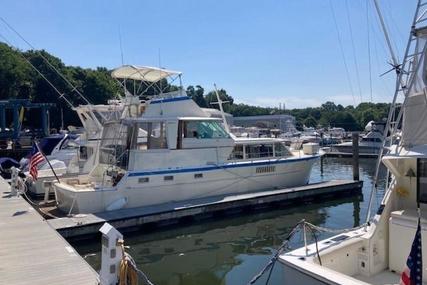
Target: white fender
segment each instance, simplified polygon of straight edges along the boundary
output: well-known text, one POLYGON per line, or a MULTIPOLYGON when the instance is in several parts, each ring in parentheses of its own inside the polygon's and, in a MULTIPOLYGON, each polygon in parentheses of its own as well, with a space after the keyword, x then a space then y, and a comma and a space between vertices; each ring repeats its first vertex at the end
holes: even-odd
POLYGON ((116 200, 111 203, 106 207, 106 211, 110 211, 122 209, 127 203, 127 198, 125 197, 123 197, 116 200))

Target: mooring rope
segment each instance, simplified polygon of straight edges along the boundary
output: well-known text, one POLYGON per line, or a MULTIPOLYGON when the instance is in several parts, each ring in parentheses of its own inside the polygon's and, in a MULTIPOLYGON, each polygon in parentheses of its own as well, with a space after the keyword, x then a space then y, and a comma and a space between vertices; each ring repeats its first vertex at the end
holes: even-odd
POLYGON ((280 254, 281 254, 288 244, 291 238, 300 228, 305 222, 306 221, 302 220, 296 224, 292 229, 290 233, 287 236, 282 244, 277 250, 275 254, 273 256, 260 272, 253 277, 247 284, 250 285, 254 284, 258 279, 262 277, 265 272, 269 269, 270 269, 269 275, 266 284, 268 284, 271 273, 274 267, 274 265, 278 258, 280 254))
POLYGON ((369 223, 365 223, 358 226, 357 227, 340 229, 327 228, 325 227, 317 226, 308 222, 305 222, 306 225, 310 228, 315 230, 319 232, 324 232, 333 233, 337 234, 342 233, 353 231, 355 231, 359 229, 364 228, 369 225, 369 223))
POLYGON ((138 276, 142 280, 143 284, 154 285, 154 283, 152 283, 144 272, 137 268, 137 266, 133 258, 125 251, 124 240, 118 240, 122 250, 122 259, 120 263, 119 270, 119 285, 138 285, 138 276))

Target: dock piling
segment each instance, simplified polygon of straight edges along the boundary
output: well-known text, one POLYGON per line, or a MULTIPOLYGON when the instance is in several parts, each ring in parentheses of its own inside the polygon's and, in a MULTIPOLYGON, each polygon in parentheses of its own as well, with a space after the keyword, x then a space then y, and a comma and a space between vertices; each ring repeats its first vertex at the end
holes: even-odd
POLYGON ((101 237, 102 245, 101 255, 102 253, 100 276, 100 285, 110 285, 118 283, 118 272, 120 261, 123 255, 121 246, 118 241, 123 240, 123 235, 112 226, 108 223, 104 223, 104 225, 99 230, 102 234, 102 239, 101 237))
POLYGON ((353 180, 358 181, 360 177, 359 174, 359 133, 357 132, 353 132, 352 135, 353 156, 353 180))

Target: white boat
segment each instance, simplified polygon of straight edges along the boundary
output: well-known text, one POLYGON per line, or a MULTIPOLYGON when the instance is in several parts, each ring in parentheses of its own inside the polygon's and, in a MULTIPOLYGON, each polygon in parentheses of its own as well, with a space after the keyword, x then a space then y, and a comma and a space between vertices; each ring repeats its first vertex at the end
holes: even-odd
MULTIPOLYGON (((380 132, 376 131, 371 131, 361 137, 359 141, 359 152, 361 153, 378 154, 382 146, 383 135, 380 132)), ((345 142, 338 144, 332 146, 332 150, 334 151, 346 153, 352 153, 353 149, 353 145, 351 141, 349 142, 345 142)))
MULTIPOLYGON (((427 27, 420 26, 426 19, 425 2, 418 1, 417 9, 404 61, 398 73, 397 86, 385 133, 390 129, 390 140, 398 125, 402 121, 401 139, 399 143, 391 146, 389 152, 381 158, 392 176, 381 204, 373 218, 364 226, 280 255, 279 260, 283 268, 284 284, 400 284, 400 277, 405 267, 415 236, 418 218, 418 207, 420 211, 422 243, 422 250, 417 253, 422 255, 424 267, 416 274, 412 284, 421 284, 421 272, 423 284, 427 284, 427 242, 426 238, 427 230, 427 106, 425 91, 427 87, 425 79, 427 75, 426 66, 427 27), (392 119, 395 112, 398 95, 404 95, 404 101, 399 117, 403 119, 393 123, 392 119)), ((379 9, 376 5, 380 17, 379 9)))
MULTIPOLYGON (((162 204, 177 201, 189 201, 195 199, 249 192, 284 188, 308 183, 312 165, 320 156, 314 151, 308 154, 290 152, 281 139, 267 138, 236 138, 229 133, 223 125, 223 120, 211 116, 188 97, 181 86, 177 91, 156 95, 146 102, 145 110, 137 118, 125 118, 105 124, 99 150, 99 159, 97 165, 89 174, 62 180, 54 185, 58 208, 67 213, 92 213, 120 209, 162 204), (146 140, 137 141, 141 130, 145 130, 146 140)), ((125 81, 134 80, 156 83, 173 76, 181 76, 180 72, 145 67, 125 66, 113 71, 112 75, 125 81)))
MULTIPOLYGON (((375 127, 371 127, 368 132, 361 137, 359 141, 359 152, 363 154, 378 154, 383 144, 383 134, 381 129, 375 127)), ((349 142, 345 142, 333 145, 330 150, 344 153, 352 153, 353 149, 353 145, 351 141, 349 142)), ((375 126, 375 124, 372 125, 372 122, 370 122, 371 126, 375 126)))
MULTIPOLYGON (((108 104, 90 105, 82 105, 72 108, 76 112, 83 126, 83 131, 77 135, 67 134, 63 135, 63 139, 54 141, 56 144, 46 157, 49 161, 50 165, 44 160, 38 167, 38 178, 34 181, 29 174, 28 166, 23 170, 27 177, 26 182, 28 189, 33 196, 42 196, 51 183, 46 184, 46 182, 51 182, 56 181, 55 173, 59 178, 70 177, 80 174, 88 174, 95 166, 98 159, 98 149, 103 127, 106 122, 118 120, 123 116, 129 116, 128 110, 126 109, 127 101, 135 99, 129 98, 122 100, 109 101, 108 104), (55 172, 53 174, 52 167, 55 172)), ((144 104, 140 103, 141 107, 144 104)))

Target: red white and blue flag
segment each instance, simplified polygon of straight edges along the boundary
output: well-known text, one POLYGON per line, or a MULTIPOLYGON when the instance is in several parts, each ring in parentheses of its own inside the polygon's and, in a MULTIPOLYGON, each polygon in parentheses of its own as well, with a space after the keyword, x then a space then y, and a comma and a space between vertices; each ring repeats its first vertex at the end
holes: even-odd
POLYGON ((32 148, 31 152, 31 156, 29 166, 29 172, 31 176, 32 176, 34 180, 37 180, 38 174, 38 165, 42 162, 44 161, 44 157, 40 150, 39 150, 38 146, 36 142, 34 142, 32 148))
POLYGON ((418 218, 418 224, 417 229, 414 240, 412 244, 411 250, 404 269, 401 276, 400 283, 402 285, 422 285, 422 250, 421 233, 420 218, 418 218))

